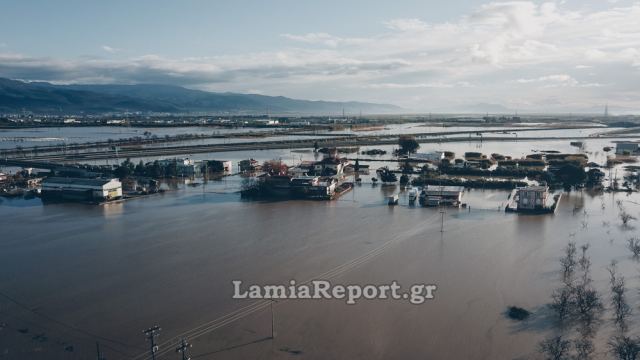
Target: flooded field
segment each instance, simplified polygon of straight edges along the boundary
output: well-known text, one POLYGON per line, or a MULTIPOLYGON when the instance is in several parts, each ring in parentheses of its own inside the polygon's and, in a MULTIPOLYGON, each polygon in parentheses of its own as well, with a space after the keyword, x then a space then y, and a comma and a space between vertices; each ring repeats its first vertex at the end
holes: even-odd
MULTIPOLYGON (((567 243, 589 244, 593 282, 604 304, 592 340, 599 358, 608 352, 607 342, 614 331, 606 266, 615 260, 628 285, 628 300, 634 310, 629 325, 631 333, 640 330, 636 309, 640 306, 638 263, 627 248, 627 240, 637 235, 637 219, 624 226, 619 215, 624 212, 640 219, 640 196, 636 193, 593 193, 581 190, 565 193, 555 214, 531 216, 503 212, 509 191, 466 190, 463 197, 466 208, 444 210, 409 206, 406 191, 397 186, 372 186, 369 175, 363 175, 363 183, 335 201, 246 201, 238 195, 245 178, 235 175, 194 187, 175 182, 166 193, 129 201, 98 206, 68 203, 44 204, 37 198, 30 200, 0 198, 0 355, 0 359, 82 359, 94 357, 97 341, 108 359, 147 359, 148 347, 141 330, 161 325, 159 360, 176 358, 174 350, 181 336, 193 343, 192 356, 199 359, 284 359, 298 356, 308 359, 464 358, 485 359, 539 359, 538 342, 561 331, 548 308, 553 290, 560 286, 560 258, 567 243), (314 279, 330 280, 335 284, 386 284, 396 281, 405 288, 417 284, 437 284, 435 298, 417 306, 404 300, 361 300, 350 306, 343 300, 289 300, 277 301, 232 299, 234 279, 249 284, 288 284, 291 279, 299 283, 314 279), (512 304, 533 312, 528 320, 520 322, 507 318, 505 312, 512 304), (387 207, 386 196, 400 192, 400 206, 387 207)), ((467 150, 518 157, 546 150, 588 154, 590 161, 606 162, 605 146, 615 146, 614 139, 593 138, 578 149, 567 141, 477 141, 422 144, 420 151, 449 150, 461 157, 467 150)), ((322 156, 307 149, 283 149, 192 154, 193 159, 241 160, 251 158, 261 161, 279 159, 290 165, 322 156)), ((381 166, 397 167, 395 161, 360 161, 374 169, 381 166)), ((359 151, 380 147, 391 153, 395 145, 361 147, 359 151)), ((345 156, 378 159, 392 157, 371 157, 352 153, 345 156)), ((575 338, 572 326, 563 333, 575 338)))
MULTIPOLYGON (((559 281, 559 256, 569 240, 590 244, 594 280, 606 303, 608 299, 606 266, 615 258, 624 272, 630 289, 640 287, 636 263, 626 248, 626 239, 636 233, 635 228, 621 226, 616 202, 620 200, 628 212, 639 215, 638 195, 567 193, 555 215, 525 216, 497 211, 509 193, 501 191, 467 191, 463 197, 471 209, 447 210, 444 216, 444 232, 440 233, 441 215, 437 209, 410 207, 403 193, 399 207, 387 207, 385 196, 400 189, 365 184, 334 202, 293 201, 271 202, 242 201, 237 193, 242 180, 236 176, 199 187, 185 187, 154 197, 103 206, 68 204, 41 205, 40 200, 3 200, 0 207, 3 235, 0 241, 0 263, 4 264, 0 284, 1 357, 9 358, 60 359, 91 357, 98 340, 109 358, 144 358, 146 346, 141 330, 156 324, 161 326, 161 359, 175 357, 173 350, 179 336, 187 336, 194 345, 192 353, 198 358, 225 359, 250 358, 288 358, 296 353, 312 359, 341 358, 537 358, 536 343, 556 330, 545 307, 559 281), (284 301, 274 304, 275 339, 271 340, 271 308, 251 300, 233 300, 231 280, 241 280, 249 284, 286 284, 292 279, 301 282, 316 278, 343 284, 384 284, 395 280, 404 287, 416 283, 437 284, 436 298, 419 305, 397 300, 363 300, 352 306, 342 300, 284 301), (518 324, 503 315, 508 305, 518 305, 535 312, 530 320, 518 324), (236 314, 232 322, 223 316, 236 314)), ((606 341, 612 330, 609 313, 605 312, 595 341, 598 351, 606 351, 606 341)), ((630 290, 630 304, 638 306, 638 295, 630 290)))
MULTIPOLYGON (((264 133, 276 130, 286 130, 282 128, 228 128, 191 126, 187 127, 167 127, 149 128, 116 126, 52 127, 17 129, 0 129, 0 149, 11 149, 17 146, 28 147, 92 142, 124 139, 138 137, 144 138, 154 136, 160 138, 171 136, 192 134, 197 135, 219 135, 243 133, 264 133)), ((184 145, 238 143, 250 141, 266 141, 292 139, 321 138, 333 136, 346 135, 364 136, 430 133, 444 138, 458 135, 436 135, 442 133, 452 132, 485 131, 498 131, 489 135, 493 137, 517 138, 515 132, 500 133, 503 128, 518 129, 517 133, 519 137, 532 136, 588 136, 618 130, 617 128, 596 128, 560 130, 548 129, 541 131, 526 129, 559 126, 562 124, 532 124, 528 126, 519 124, 499 126, 484 126, 480 128, 467 126, 442 126, 419 123, 409 123, 405 124, 390 124, 380 128, 375 128, 369 131, 353 131, 349 129, 332 131, 324 130, 314 131, 304 136, 281 136, 264 138, 258 137, 218 139, 200 139, 190 140, 180 143, 184 145)), ((584 126, 595 126, 589 123, 584 126)))
POLYGON ((231 133, 253 132, 257 133, 274 130, 267 128, 240 128, 236 129, 211 127, 148 127, 144 128, 138 127, 108 126, 88 126, 84 127, 51 127, 16 129, 0 129, 0 148, 13 148, 17 146, 41 146, 62 144, 79 143, 124 139, 137 137, 146 138, 145 133, 159 137, 190 134, 207 135, 221 135, 231 133))

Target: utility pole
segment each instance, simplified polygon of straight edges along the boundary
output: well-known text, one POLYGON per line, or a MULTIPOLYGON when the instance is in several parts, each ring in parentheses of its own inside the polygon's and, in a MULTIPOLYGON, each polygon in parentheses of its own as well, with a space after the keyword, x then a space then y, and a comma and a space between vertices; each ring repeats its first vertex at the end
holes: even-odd
POLYGON ((275 320, 273 308, 273 303, 274 305, 275 300, 272 299, 270 304, 271 316, 271 338, 274 339, 275 339, 276 334, 275 329, 275 320))
POLYGON ((190 348, 192 345, 189 343, 183 338, 182 337, 180 345, 176 348, 176 352, 181 354, 181 356, 182 360, 191 360, 187 352, 188 348, 190 348))
POLYGON ((444 231, 444 218, 445 212, 444 210, 440 210, 441 218, 441 227, 440 232, 443 233, 444 231))
POLYGON ((96 342, 97 359, 98 360, 106 360, 106 359, 103 355, 100 350, 99 342, 96 342))
POLYGON ((159 349, 155 342, 155 339, 158 335, 159 331, 161 331, 161 328, 157 325, 155 326, 143 331, 143 332, 146 336, 147 340, 150 341, 150 348, 151 356, 152 360, 156 360, 155 354, 159 349))

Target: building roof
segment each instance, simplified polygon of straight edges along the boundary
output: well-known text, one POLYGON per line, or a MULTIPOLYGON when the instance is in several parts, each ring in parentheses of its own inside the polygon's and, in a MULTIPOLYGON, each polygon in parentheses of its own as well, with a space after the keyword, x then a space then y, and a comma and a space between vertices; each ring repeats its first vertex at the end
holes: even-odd
POLYGON ((445 153, 442 151, 432 151, 434 152, 418 153, 417 153, 410 155, 410 158, 421 159, 422 159, 443 158, 445 153))
POLYGON ((545 186, 526 186, 528 187, 523 187, 518 189, 518 190, 531 191, 547 191, 549 187, 545 186))
POLYGON ((336 158, 332 157, 328 157, 324 158, 320 161, 319 160, 318 164, 339 164, 342 162, 341 159, 336 158))
POLYGON ((78 178, 56 177, 49 177, 42 181, 45 184, 54 184, 73 185, 96 186, 102 186, 108 183, 115 179, 98 179, 78 178))
POLYGON ((446 186, 432 185, 428 185, 425 190, 429 191, 448 192, 464 192, 464 187, 460 186, 446 186))

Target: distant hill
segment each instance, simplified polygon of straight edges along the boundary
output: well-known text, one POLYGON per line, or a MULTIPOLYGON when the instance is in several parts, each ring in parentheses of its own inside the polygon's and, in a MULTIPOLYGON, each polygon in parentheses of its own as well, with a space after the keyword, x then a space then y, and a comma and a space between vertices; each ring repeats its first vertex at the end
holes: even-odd
POLYGON ((149 84, 129 85, 57 85, 41 82, 25 82, 0 78, 0 112, 18 112, 25 110, 40 113, 74 113, 81 112, 94 113, 134 111, 157 112, 263 113, 268 110, 272 113, 337 114, 343 111, 351 113, 359 112, 372 113, 389 113, 398 112, 402 109, 394 105, 357 102, 339 102, 300 100, 279 96, 270 96, 251 94, 225 93, 216 93, 189 89, 178 86, 149 84))

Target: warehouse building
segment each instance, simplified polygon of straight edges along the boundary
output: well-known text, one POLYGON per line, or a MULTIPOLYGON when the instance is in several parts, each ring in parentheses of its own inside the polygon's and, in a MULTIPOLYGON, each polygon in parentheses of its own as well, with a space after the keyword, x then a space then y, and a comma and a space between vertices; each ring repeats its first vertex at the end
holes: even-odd
POLYGON ((77 178, 55 177, 48 177, 42 183, 42 197, 59 198, 68 200, 89 201, 106 201, 118 199, 122 197, 122 183, 117 179, 95 179, 77 178))

